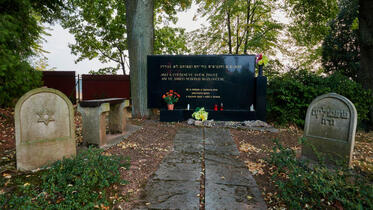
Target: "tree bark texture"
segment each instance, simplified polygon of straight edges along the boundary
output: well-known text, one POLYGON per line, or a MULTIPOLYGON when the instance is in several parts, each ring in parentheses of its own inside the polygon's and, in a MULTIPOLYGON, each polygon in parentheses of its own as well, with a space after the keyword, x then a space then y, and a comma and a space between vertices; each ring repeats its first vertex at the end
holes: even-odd
MULTIPOLYGON (((364 86, 362 87, 369 89, 373 92, 373 32, 373 15, 371 14, 373 10, 373 0, 360 0, 359 3, 360 6, 359 11, 359 21, 360 43, 360 69, 358 73, 358 78, 359 82, 364 86)), ((371 130, 373 127, 373 107, 370 107, 369 117, 370 119, 370 124, 371 130)), ((372 96, 373 98, 373 93, 372 96)))
POLYGON ((360 42, 360 54, 361 52, 360 61, 360 69, 358 75, 358 79, 363 86, 365 88, 369 89, 373 91, 373 33, 373 17, 372 13, 373 9, 373 0, 360 0, 359 22, 360 42))
POLYGON ((244 49, 243 54, 247 54, 248 45, 249 31, 250 27, 249 26, 250 22, 251 8, 251 0, 247 0, 247 12, 246 23, 245 34, 244 49))
POLYGON ((227 11, 227 20, 228 36, 228 40, 229 54, 232 54, 232 43, 231 28, 231 24, 230 15, 230 11, 227 11))
POLYGON ((147 55, 151 55, 153 52, 153 46, 154 26, 153 22, 154 8, 154 4, 153 0, 126 0, 127 32, 127 38, 129 55, 130 67, 131 87, 132 113, 133 117, 142 118, 148 118, 150 114, 147 104, 147 55))

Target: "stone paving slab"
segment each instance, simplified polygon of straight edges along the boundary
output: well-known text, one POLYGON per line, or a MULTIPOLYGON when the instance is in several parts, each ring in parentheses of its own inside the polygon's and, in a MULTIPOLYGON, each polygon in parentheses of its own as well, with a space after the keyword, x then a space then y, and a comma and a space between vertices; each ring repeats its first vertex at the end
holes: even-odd
POLYGON ((179 181, 199 181, 200 179, 201 164, 200 157, 195 155, 187 155, 174 152, 169 156, 165 158, 165 159, 160 165, 153 178, 155 180, 174 181, 172 180, 179 181))
POLYGON ((147 207, 149 209, 165 209, 169 210, 174 209, 186 210, 199 209, 199 202, 200 182, 198 181, 179 181, 151 180, 147 185, 145 189, 147 193, 145 199, 148 204, 147 207))
POLYGON ((206 182, 213 182, 217 184, 231 185, 244 186, 256 186, 256 182, 255 181, 246 168, 240 167, 239 163, 231 165, 227 164, 223 164, 208 160, 205 161, 206 175, 206 182))
POLYGON ((213 128, 205 130, 206 141, 205 150, 206 154, 205 155, 205 206, 206 210, 221 209, 231 210, 238 209, 266 209, 266 205, 262 197, 259 189, 254 179, 242 161, 238 159, 239 152, 236 145, 231 137, 228 129, 220 129, 213 128))
POLYGON ((201 153, 203 149, 203 130, 196 128, 180 128, 174 138, 174 151, 167 156, 165 158, 162 162, 152 178, 147 184, 145 188, 145 200, 148 205, 136 208, 139 209, 165 209, 169 210, 173 209, 188 210, 199 209, 199 204, 201 161, 201 153))
POLYGON ((201 162, 203 147, 203 129, 205 129, 205 210, 225 209, 229 210, 240 209, 266 209, 266 205, 257 186, 255 181, 243 162, 238 159, 239 152, 236 145, 232 139, 228 129, 216 128, 180 128, 177 133, 174 140, 174 151, 167 156, 161 163, 159 168, 148 182, 145 188, 145 198, 146 206, 139 207, 136 209, 199 209, 200 178, 200 174, 202 170, 201 162))
MULTIPOLYGON (((227 185, 220 185, 209 181, 206 185, 205 196, 205 210, 234 210, 257 209, 267 209, 264 201, 258 201, 256 197, 253 194, 252 187, 245 186, 227 185), (249 201, 247 196, 251 196, 249 201)), ((261 192, 255 192, 256 194, 261 192)))
POLYGON ((206 172, 205 201, 206 209, 225 209, 229 210, 238 209, 266 209, 266 206, 259 189, 254 179, 246 168, 242 167, 238 159, 236 164, 224 164, 210 160, 205 160, 206 172))
POLYGON ((205 150, 206 154, 227 155, 238 156, 239 152, 235 143, 232 139, 231 137, 228 129, 218 128, 206 128, 205 131, 205 150))
POLYGON ((240 155, 236 147, 235 149, 235 145, 228 146, 210 145, 205 145, 205 153, 208 154, 218 155, 222 154, 227 155, 236 156, 240 155))
POLYGON ((205 128, 205 134, 206 144, 226 145, 231 145, 235 144, 232 140, 229 131, 229 129, 219 128, 205 128))
POLYGON ((234 166, 238 168, 246 168, 246 166, 242 161, 238 160, 239 156, 226 155, 222 153, 218 154, 211 154, 207 153, 209 154, 205 154, 205 161, 210 161, 214 164, 223 164, 230 165, 234 166))
POLYGON ((190 153, 200 153, 203 149, 202 143, 203 135, 203 130, 198 128, 180 128, 177 133, 174 139, 174 150, 179 152, 190 153))

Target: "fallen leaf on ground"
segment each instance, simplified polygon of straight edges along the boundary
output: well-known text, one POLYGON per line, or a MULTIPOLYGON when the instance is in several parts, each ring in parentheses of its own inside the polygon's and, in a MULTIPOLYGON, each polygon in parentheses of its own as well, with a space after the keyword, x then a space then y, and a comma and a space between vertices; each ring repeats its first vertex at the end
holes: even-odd
POLYGON ((12 176, 10 174, 4 173, 3 176, 4 177, 7 179, 10 179, 12 176))
POLYGON ((261 149, 258 148, 248 143, 245 143, 240 146, 240 151, 245 152, 252 153, 256 153, 261 152, 261 149))

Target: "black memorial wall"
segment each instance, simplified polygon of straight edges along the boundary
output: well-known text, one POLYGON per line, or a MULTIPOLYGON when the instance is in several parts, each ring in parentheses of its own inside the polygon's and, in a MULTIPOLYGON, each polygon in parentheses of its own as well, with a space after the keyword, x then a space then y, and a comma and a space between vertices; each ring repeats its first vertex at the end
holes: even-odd
MULTIPOLYGON (((251 105, 258 106, 257 101, 259 94, 263 97, 263 93, 258 94, 257 79, 255 76, 255 55, 156 55, 148 56, 148 108, 160 108, 162 113, 162 109, 166 109, 166 104, 161 96, 170 90, 178 92, 181 96, 179 101, 175 105, 175 110, 185 110, 189 103, 191 111, 197 107, 204 107, 208 110, 213 110, 214 106, 223 104, 225 111, 229 111, 230 115, 233 116, 232 111, 236 110, 241 112, 236 115, 248 116, 257 119, 255 113, 250 113, 242 114, 243 110, 248 112, 251 105)), ((174 112, 167 115, 186 115, 174 112)), ((264 88, 264 98, 265 96, 265 86, 264 88)), ((225 113, 218 113, 221 115, 225 113)))
POLYGON ((192 110, 196 107, 204 107, 207 109, 212 109, 216 103, 219 107, 222 102, 225 109, 249 109, 250 105, 254 103, 255 90, 254 85, 255 55, 240 56, 226 55, 208 55, 176 56, 148 56, 148 108, 164 108, 166 105, 162 98, 163 94, 172 89, 181 95, 179 102, 175 104, 175 109, 185 109, 189 103, 192 110))

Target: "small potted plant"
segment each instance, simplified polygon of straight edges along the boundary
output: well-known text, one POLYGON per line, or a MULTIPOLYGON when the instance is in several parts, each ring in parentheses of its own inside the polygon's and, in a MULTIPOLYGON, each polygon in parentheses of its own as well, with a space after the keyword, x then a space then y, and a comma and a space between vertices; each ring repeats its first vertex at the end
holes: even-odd
POLYGON ((180 95, 178 93, 172 90, 171 90, 167 92, 161 97, 165 100, 165 101, 167 105, 168 109, 169 110, 173 110, 174 108, 174 104, 179 101, 180 95))

